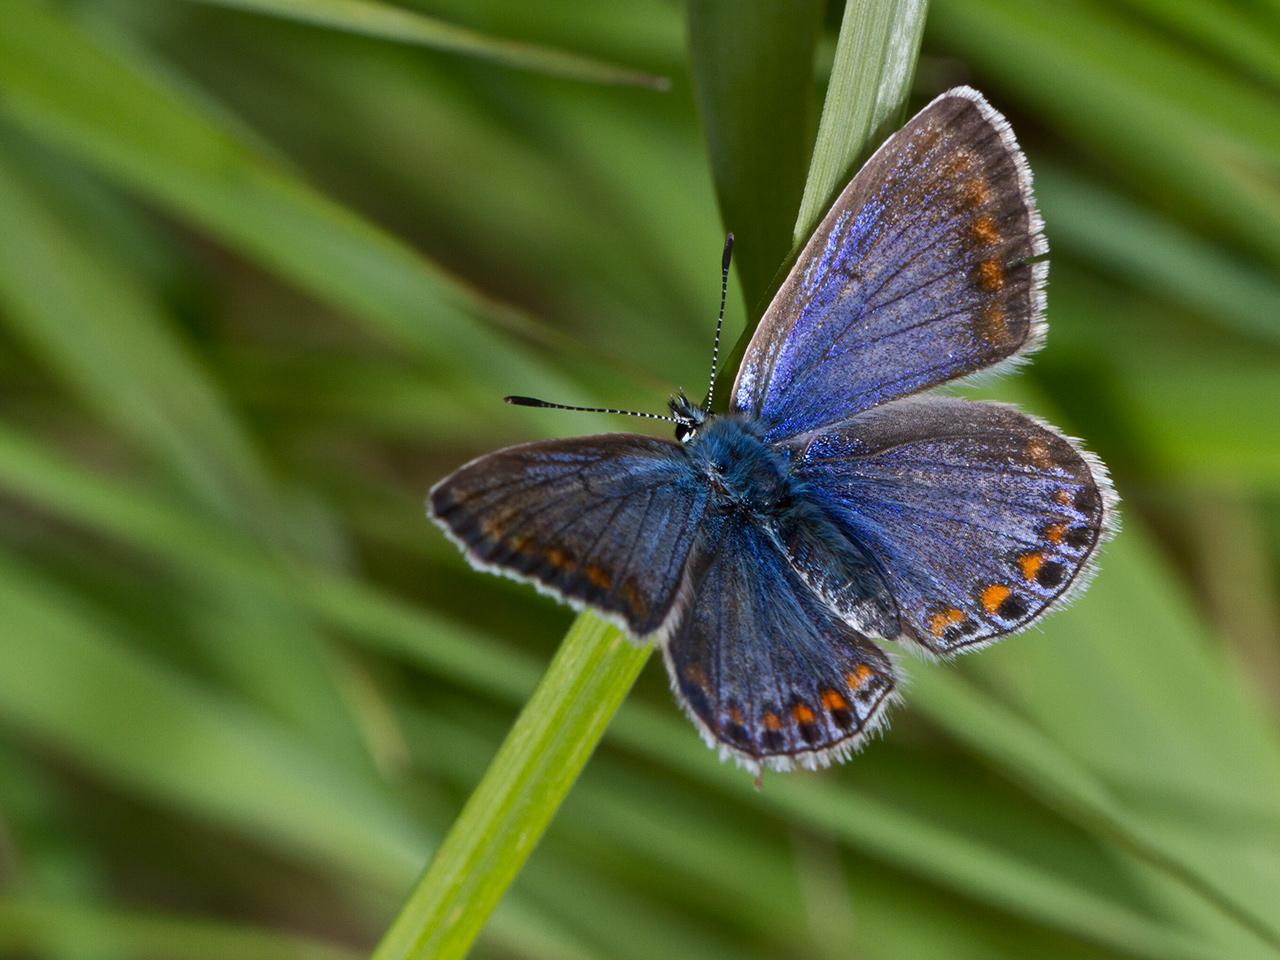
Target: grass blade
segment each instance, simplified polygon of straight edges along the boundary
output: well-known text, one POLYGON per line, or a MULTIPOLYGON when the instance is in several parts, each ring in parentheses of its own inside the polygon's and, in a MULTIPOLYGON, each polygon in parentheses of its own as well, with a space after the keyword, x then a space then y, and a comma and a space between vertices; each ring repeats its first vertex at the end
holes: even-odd
POLYGON ((245 10, 433 49, 473 56, 510 67, 595 83, 631 85, 663 90, 670 86, 665 78, 600 61, 570 52, 492 36, 410 10, 371 0, 192 0, 211 5, 245 10))
POLYGON ((708 0, 695 0, 687 8, 692 80, 707 142, 723 223, 736 234, 735 261, 749 315, 757 317, 770 297, 773 278, 792 246, 788 234, 800 200, 811 138, 815 91, 813 57, 822 22, 823 3, 812 0, 782 4, 767 0, 730 4, 708 0))
POLYGON ((196 919, 13 898, 0 899, 0 949, 13 955, 74 956, 89 942, 100 956, 180 956, 189 960, 223 960, 229 956, 242 960, 357 960, 362 954, 352 949, 280 933, 196 919))
POLYGON ((115 50, 81 29, 67 14, 32 0, 13 0, 6 10, 9 28, 0 33, 0 83, 5 87, 0 113, 130 186, 317 297, 365 322, 378 339, 402 344, 437 363, 461 396, 479 396, 472 379, 455 370, 450 360, 461 351, 486 358, 507 382, 528 384, 531 392, 567 396, 563 381, 511 339, 497 336, 476 317, 521 335, 533 335, 537 324, 513 309, 492 302, 361 217, 319 193, 291 171, 263 155, 165 80, 136 49, 115 50))
POLYGON ((792 246, 797 249, 805 243, 834 198, 853 173, 859 161, 868 154, 897 127, 904 114, 914 74, 928 8, 928 0, 905 0, 899 3, 886 3, 875 0, 851 0, 846 4, 829 85, 803 195, 792 234, 792 246))
POLYGON ((590 615, 582 615, 567 634, 554 660, 407 902, 375 951, 375 960, 397 960, 408 957, 447 960, 463 957, 557 810, 649 656, 649 649, 630 644, 615 628, 590 615))

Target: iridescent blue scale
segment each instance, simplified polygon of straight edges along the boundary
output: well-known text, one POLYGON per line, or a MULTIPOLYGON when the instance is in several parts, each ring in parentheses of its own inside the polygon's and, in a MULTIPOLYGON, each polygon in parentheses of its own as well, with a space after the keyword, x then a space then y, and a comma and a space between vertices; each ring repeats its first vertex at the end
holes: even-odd
POLYGON ((661 645, 674 692, 706 740, 750 770, 824 765, 851 753, 880 725, 897 688, 892 660, 878 641, 899 641, 940 657, 972 650, 1023 628, 1083 584, 1111 524, 1115 499, 1102 464, 1054 429, 1008 407, 940 396, 929 389, 1014 361, 1042 344, 1046 247, 1025 161, 1005 120, 974 90, 958 88, 940 96, 883 145, 845 189, 807 245, 764 316, 745 354, 726 416, 676 397, 671 407, 680 443, 623 433, 527 444, 478 458, 432 489, 427 510, 477 567, 522 579, 577 607, 597 610, 637 637, 661 645))

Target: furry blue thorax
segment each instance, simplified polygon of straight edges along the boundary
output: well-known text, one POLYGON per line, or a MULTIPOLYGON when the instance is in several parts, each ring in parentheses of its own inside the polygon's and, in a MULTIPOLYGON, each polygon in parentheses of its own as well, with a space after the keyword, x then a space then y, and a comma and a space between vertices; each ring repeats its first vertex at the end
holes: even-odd
POLYGON ((763 438, 766 426, 753 418, 733 414, 709 418, 697 433, 687 441, 687 452, 697 472, 707 477, 722 506, 739 508, 755 514, 773 515, 796 499, 800 483, 792 476, 789 452, 767 445, 763 438))

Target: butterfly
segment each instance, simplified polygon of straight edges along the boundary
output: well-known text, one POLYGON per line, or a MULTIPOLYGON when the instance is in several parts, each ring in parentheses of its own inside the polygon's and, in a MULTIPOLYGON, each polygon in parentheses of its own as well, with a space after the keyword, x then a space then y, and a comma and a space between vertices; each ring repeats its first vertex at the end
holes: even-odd
MULTIPOLYGON (((848 184, 802 251, 748 344, 725 415, 711 413, 720 323, 706 400, 696 405, 681 392, 668 406, 675 425, 675 440, 621 433, 520 444, 473 460, 431 489, 427 511, 477 568, 522 580, 578 609, 588 608, 661 647, 676 697, 708 744, 751 771, 820 766, 846 758, 880 727, 899 684, 885 641, 943 658, 985 646, 1030 624, 1086 583, 1098 547, 1111 531, 1116 498, 1102 463, 1055 429, 1008 406, 944 395, 930 389, 1019 361, 1045 339, 1046 244, 1026 162, 1007 121, 976 91, 962 87, 942 94, 886 141, 848 184)), ((729 267, 730 237, 722 264, 721 322, 729 267)), ((565 407, 513 396, 514 404, 565 407)))

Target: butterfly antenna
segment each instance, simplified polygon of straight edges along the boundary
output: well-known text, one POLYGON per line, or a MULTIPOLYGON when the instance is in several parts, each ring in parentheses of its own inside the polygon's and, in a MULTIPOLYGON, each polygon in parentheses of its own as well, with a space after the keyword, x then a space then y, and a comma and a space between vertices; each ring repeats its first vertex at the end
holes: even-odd
POLYGON ((713 399, 718 365, 718 352, 726 304, 728 279, 732 252, 734 241, 734 236, 732 232, 727 234, 722 256, 722 277, 720 303, 713 344, 713 349, 709 381, 706 398, 702 406, 704 410, 710 411, 711 405, 713 399))
POLYGON ((675 422, 673 417, 665 415, 620 409, 591 407, 561 404, 525 396, 512 395, 504 397, 504 402, 514 405, 539 408, 633 416, 648 419, 675 422))

